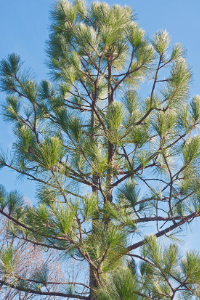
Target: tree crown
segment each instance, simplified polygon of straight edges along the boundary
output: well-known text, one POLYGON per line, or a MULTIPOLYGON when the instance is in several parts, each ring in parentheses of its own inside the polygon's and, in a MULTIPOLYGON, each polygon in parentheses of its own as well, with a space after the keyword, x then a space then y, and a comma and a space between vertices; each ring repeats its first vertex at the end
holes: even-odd
POLYGON ((37 196, 39 203, 34 206, 24 204, 22 197, 15 192, 8 194, 1 187, 0 202, 0 212, 5 218, 6 233, 4 238, 10 245, 2 248, 0 271, 3 277, 2 284, 28 294, 85 299, 160 299, 173 299, 178 294, 188 299, 199 295, 199 254, 190 251, 185 258, 181 258, 177 246, 173 244, 163 250, 156 239, 162 236, 172 236, 181 227, 200 215, 199 184, 200 180, 198 164, 200 155, 200 137, 193 133, 200 125, 200 97, 196 96, 190 101, 189 95, 192 73, 184 58, 185 52, 180 44, 172 45, 167 31, 158 31, 150 41, 144 31, 136 25, 132 8, 98 2, 87 5, 81 0, 70 3, 65 0, 56 2, 51 12, 52 23, 47 48, 47 62, 52 82, 45 80, 38 84, 29 72, 23 69, 23 63, 18 55, 10 54, 0 64, 1 89, 8 94, 3 107, 4 119, 13 123, 16 140, 13 146, 13 159, 9 161, 4 154, 0 153, 0 167, 8 167, 38 183, 37 196), (64 253, 65 257, 75 262, 81 260, 84 266, 89 266, 89 281, 64 281, 52 275, 52 281, 48 281, 48 264, 42 273, 43 264, 36 269, 23 273, 18 264, 23 264, 20 252, 15 246, 20 240, 29 253, 31 245, 38 247, 41 257, 48 262, 49 255, 43 251, 47 248, 57 259, 57 253, 64 253), (136 236, 143 224, 152 224, 152 236, 136 240, 136 236), (151 86, 147 95, 139 94, 144 82, 151 86), (141 260, 140 271, 136 270, 135 258, 141 260), (140 247, 142 251, 140 255, 133 251, 140 247))

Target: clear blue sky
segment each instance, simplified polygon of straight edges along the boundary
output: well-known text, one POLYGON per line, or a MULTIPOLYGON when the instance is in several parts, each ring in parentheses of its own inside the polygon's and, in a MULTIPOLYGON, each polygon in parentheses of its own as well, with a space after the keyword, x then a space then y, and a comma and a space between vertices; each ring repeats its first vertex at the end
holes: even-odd
MULTIPOLYGON (((48 71, 44 63, 45 59, 45 41, 48 37, 49 15, 50 5, 54 2, 51 0, 0 0, 0 60, 12 52, 19 54, 27 67, 31 67, 39 80, 44 79, 48 71)), ((108 0, 108 4, 115 4, 130 5, 135 11, 139 25, 146 31, 150 37, 159 29, 166 29, 170 34, 174 43, 178 42, 183 44, 187 52, 187 60, 193 71, 193 84, 191 94, 200 94, 200 0, 139 0, 135 1, 125 0, 108 0)), ((0 173, 0 184, 3 184, 8 190, 17 189, 26 197, 32 199, 34 198, 34 185, 30 182, 26 180, 22 181, 17 180, 16 174, 10 171, 2 170, 0 173)), ((0 114, 0 146, 4 149, 11 149, 13 138, 12 129, 9 125, 4 123, 0 114)), ((200 241, 198 232, 200 227, 200 221, 192 226, 193 230, 190 238, 188 238, 185 247, 198 249, 200 252, 200 241)), ((0 92, 0 103, 3 102, 5 95, 0 92)))

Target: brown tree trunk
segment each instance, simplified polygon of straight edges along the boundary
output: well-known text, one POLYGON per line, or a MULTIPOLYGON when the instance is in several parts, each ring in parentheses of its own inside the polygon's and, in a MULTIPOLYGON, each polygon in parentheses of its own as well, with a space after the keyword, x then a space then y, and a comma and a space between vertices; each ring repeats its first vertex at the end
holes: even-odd
MULTIPOLYGON (((95 272, 92 266, 90 265, 89 283, 89 286, 94 289, 97 288, 97 283, 95 278, 94 273, 95 272)), ((95 127, 95 122, 96 124, 94 110, 92 109, 92 131, 93 129, 92 136, 91 140, 95 141, 95 133, 94 135, 95 127)), ((91 290, 90 293, 90 300, 94 300, 96 299, 96 295, 94 291, 91 290)), ((98 175, 94 174, 92 177, 94 183, 97 185, 98 181, 98 175)), ((92 193, 94 193, 98 198, 98 189, 96 187, 92 187, 92 193)), ((96 101, 96 97, 97 96, 93 95, 93 99, 94 99, 92 104, 92 108, 94 107, 96 101)), ((92 223, 92 231, 93 233, 95 229, 94 227, 94 223, 95 219, 93 216, 92 223)))
MULTIPOLYGON (((113 144, 109 141, 108 142, 108 160, 109 166, 107 174, 107 195, 107 200, 110 202, 112 202, 112 193, 113 175, 113 166, 114 152, 114 148, 113 144)), ((111 65, 109 60, 108 63, 108 105, 110 105, 113 101, 113 93, 111 79, 112 76, 111 71, 112 66, 111 65)), ((109 131, 109 128, 108 129, 109 131)))

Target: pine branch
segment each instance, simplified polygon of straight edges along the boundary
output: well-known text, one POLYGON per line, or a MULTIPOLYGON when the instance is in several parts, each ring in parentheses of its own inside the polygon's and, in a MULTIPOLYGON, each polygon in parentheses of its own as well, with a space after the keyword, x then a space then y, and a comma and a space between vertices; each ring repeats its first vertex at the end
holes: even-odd
MULTIPOLYGON (((176 223, 175 224, 170 226, 163 230, 155 234, 156 237, 160 237, 167 234, 168 233, 179 227, 192 219, 200 216, 200 212, 195 212, 183 218, 180 222, 176 223)), ((140 247, 145 244, 145 239, 141 241, 128 247, 127 246, 127 251, 130 251, 136 249, 140 247)))
POLYGON ((36 290, 35 290, 28 288, 24 288, 7 282, 2 280, 0 280, 0 284, 23 292, 32 294, 37 295, 50 296, 54 296, 68 298, 82 299, 89 300, 89 297, 74 294, 70 294, 58 292, 44 292, 36 290))

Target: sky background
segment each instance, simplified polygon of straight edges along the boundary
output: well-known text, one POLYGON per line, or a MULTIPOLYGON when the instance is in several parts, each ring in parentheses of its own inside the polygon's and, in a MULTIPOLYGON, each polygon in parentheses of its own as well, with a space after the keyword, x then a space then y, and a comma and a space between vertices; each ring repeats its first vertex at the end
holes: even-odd
MULTIPOLYGON (((0 60, 11 53, 15 53, 19 54, 24 62, 26 67, 30 67, 36 75, 36 79, 39 81, 48 77, 48 70, 45 64, 45 42, 48 38, 50 20, 49 19, 49 10, 54 1, 50 0, 0 0, 0 60)), ((181 43, 187 51, 186 58, 193 71, 193 84, 191 90, 191 96, 195 94, 200 94, 200 0, 141 0, 135 1, 125 0, 123 1, 119 0, 113 1, 109 0, 108 3, 113 4, 130 5, 135 11, 136 17, 139 24, 147 33, 150 38, 155 32, 161 29, 165 29, 169 32, 174 43, 181 43)), ((3 184, 9 191, 15 189, 19 190, 27 199, 34 200, 35 194, 35 187, 33 183, 27 180, 18 180, 16 174, 3 168, 0 172, 0 184, 3 184)), ((14 139, 11 126, 3 121, 2 115, 0 115, 0 147, 6 151, 11 150, 12 143, 14 139)), ((194 248, 200 251, 200 221, 194 221, 192 226, 185 239, 184 248, 194 248)), ((0 93, 0 104, 2 104, 5 98, 5 94, 0 93)))

